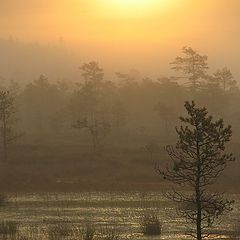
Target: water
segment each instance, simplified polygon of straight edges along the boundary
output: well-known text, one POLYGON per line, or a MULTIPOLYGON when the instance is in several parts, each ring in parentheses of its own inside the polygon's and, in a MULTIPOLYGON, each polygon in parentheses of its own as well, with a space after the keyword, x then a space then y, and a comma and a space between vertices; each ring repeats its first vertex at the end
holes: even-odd
MULTIPOLYGON (((175 205, 163 197, 162 193, 113 193, 93 192, 91 193, 60 193, 29 194, 13 195, 9 196, 9 202, 5 207, 0 209, 1 219, 14 221, 18 223, 20 232, 25 234, 31 230, 40 239, 46 239, 47 231, 48 227, 60 223, 71 224, 71 226, 82 226, 88 223, 94 225, 98 232, 107 227, 105 226, 114 226, 122 239, 148 239, 150 238, 142 235, 140 226, 141 218, 147 211, 158 215, 163 225, 163 232, 160 239, 183 239, 188 237, 184 234, 189 226, 186 226, 185 221, 177 217, 175 213, 175 205)), ((233 223, 239 222, 240 204, 239 195, 231 195, 230 198, 236 199, 233 211, 229 214, 224 216, 217 224, 214 231, 222 233, 222 237, 226 237, 233 228, 233 223)), ((159 240, 159 236, 154 238, 159 240)))

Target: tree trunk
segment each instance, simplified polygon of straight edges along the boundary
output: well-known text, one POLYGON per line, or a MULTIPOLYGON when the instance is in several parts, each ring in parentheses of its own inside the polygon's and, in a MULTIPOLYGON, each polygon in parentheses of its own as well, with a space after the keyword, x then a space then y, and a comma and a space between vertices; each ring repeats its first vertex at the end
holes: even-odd
POLYGON ((201 198, 200 181, 201 168, 200 155, 199 145, 197 141, 197 169, 196 184, 195 188, 196 200, 197 213, 196 224, 196 232, 197 240, 202 240, 202 225, 201 227, 202 219, 202 215, 201 198))
POLYGON ((3 118, 3 134, 2 132, 3 136, 2 134, 3 140, 3 159, 5 163, 7 160, 7 126, 5 113, 4 111, 3 118))
POLYGON ((202 228, 201 224, 202 218, 201 205, 200 194, 199 183, 198 186, 196 188, 196 196, 197 212, 196 226, 196 230, 197 240, 202 240, 202 228))

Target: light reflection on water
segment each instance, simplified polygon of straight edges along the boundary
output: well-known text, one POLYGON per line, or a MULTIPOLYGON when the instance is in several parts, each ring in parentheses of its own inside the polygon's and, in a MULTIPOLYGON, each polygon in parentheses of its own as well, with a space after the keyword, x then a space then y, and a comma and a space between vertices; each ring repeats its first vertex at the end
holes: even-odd
MULTIPOLYGON (((122 238, 127 239, 150 239, 141 234, 139 222, 141 217, 146 210, 152 211, 158 214, 163 224, 163 233, 160 239, 184 239, 188 237, 185 235, 186 227, 183 220, 175 216, 174 204, 165 199, 160 193, 111 193, 93 192, 95 193, 45 194, 29 194, 13 195, 9 196, 9 204, 5 207, 0 209, 2 219, 6 220, 17 221, 20 225, 20 231, 29 231, 29 226, 35 226, 35 230, 40 239, 44 239, 43 234, 46 234, 46 228, 49 224, 53 224, 61 222, 65 222, 72 225, 82 225, 87 222, 91 222, 99 229, 107 225, 115 225, 121 233, 122 238)), ((214 230, 222 233, 222 238, 224 238, 232 228, 233 223, 239 220, 240 205, 239 204, 239 195, 230 196, 236 200, 233 212, 223 218, 222 222, 217 225, 214 230)), ((151 239, 159 239, 159 237, 151 237, 151 239)))

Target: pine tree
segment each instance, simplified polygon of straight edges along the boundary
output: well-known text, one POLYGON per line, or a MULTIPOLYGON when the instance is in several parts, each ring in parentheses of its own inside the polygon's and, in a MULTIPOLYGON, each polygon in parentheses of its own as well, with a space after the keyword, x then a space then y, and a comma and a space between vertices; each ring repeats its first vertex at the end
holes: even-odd
POLYGON ((5 163, 7 161, 8 153, 8 145, 19 137, 21 136, 14 131, 13 124, 15 122, 14 115, 16 111, 15 106, 15 100, 14 98, 9 91, 1 90, 0 93, 0 131, 2 142, 3 159, 5 163))
POLYGON ((206 108, 197 108, 194 102, 190 103, 186 101, 185 106, 189 117, 180 117, 181 121, 184 125, 176 129, 178 140, 175 147, 169 145, 166 149, 173 163, 163 170, 159 166, 156 170, 167 180, 181 187, 167 194, 168 197, 179 204, 178 213, 189 222, 195 225, 194 232, 188 233, 198 240, 202 239, 210 234, 209 229, 213 224, 217 218, 225 212, 231 210, 232 201, 224 199, 223 194, 213 193, 209 188, 224 170, 228 163, 235 160, 232 154, 225 153, 225 145, 230 139, 232 135, 231 126, 225 127, 222 119, 215 121, 209 116, 206 108))
POLYGON ((182 51, 183 55, 184 56, 180 56, 176 57, 174 61, 169 64, 173 65, 172 69, 179 71, 186 75, 190 84, 190 87, 193 92, 197 91, 201 85, 201 79, 205 78, 206 71, 208 68, 208 62, 207 64, 208 57, 200 54, 191 48, 189 47, 184 47, 182 51))

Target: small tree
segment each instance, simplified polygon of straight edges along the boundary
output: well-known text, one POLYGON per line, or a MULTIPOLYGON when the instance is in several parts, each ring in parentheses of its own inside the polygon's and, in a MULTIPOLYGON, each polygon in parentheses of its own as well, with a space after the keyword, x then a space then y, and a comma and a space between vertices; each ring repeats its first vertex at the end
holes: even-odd
POLYGON ((5 163, 7 160, 8 147, 9 143, 17 139, 20 135, 19 135, 15 133, 13 128, 15 109, 15 102, 14 97, 12 97, 9 91, 2 91, 1 89, 0 94, 0 130, 2 141, 3 159, 5 163))
POLYGON ((152 163, 153 160, 153 156, 154 154, 159 152, 160 149, 158 144, 154 143, 149 143, 145 145, 145 149, 149 155, 149 158, 152 163))
POLYGON ((76 94, 76 99, 77 108, 81 110, 81 114, 82 116, 84 112, 84 117, 97 118, 101 115, 102 115, 104 98, 103 90, 104 86, 104 73, 102 68, 100 68, 97 62, 94 61, 84 64, 80 67, 81 73, 82 78, 83 76, 83 82, 81 83, 77 83, 78 87, 77 91, 75 92, 76 94))
POLYGON ((92 139, 93 146, 93 150, 97 150, 96 149, 99 145, 100 142, 99 142, 102 137, 106 136, 108 132, 109 132, 111 127, 109 123, 106 121, 100 121, 96 119, 94 119, 91 123, 89 120, 85 119, 81 120, 83 121, 78 120, 73 126, 74 128, 79 129, 87 129, 92 139))
POLYGON ((214 74, 215 81, 219 82, 218 83, 222 88, 225 91, 232 88, 236 87, 237 83, 234 79, 232 74, 230 70, 226 67, 222 69, 218 69, 214 74))
POLYGON ((99 67, 98 63, 94 61, 91 61, 91 62, 83 64, 79 69, 81 70, 82 74, 81 74, 83 78, 86 82, 90 82, 95 85, 95 87, 103 81, 104 75, 103 69, 99 67))
POLYGON ((204 77, 208 68, 207 60, 208 58, 207 56, 201 55, 191 48, 189 47, 184 47, 182 51, 184 56, 180 56, 176 57, 175 61, 169 63, 173 65, 172 69, 179 71, 187 75, 189 81, 191 85, 191 89, 195 92, 199 87, 200 83, 200 79, 204 77))
POLYGON ((94 151, 98 147, 101 139, 109 132, 110 128, 109 121, 106 120, 107 111, 106 110, 106 99, 104 94, 104 90, 106 86, 106 82, 104 80, 104 72, 102 68, 100 68, 97 62, 92 61, 88 63, 84 64, 80 67, 81 73, 82 78, 83 76, 83 83, 79 84, 79 88, 76 92, 76 110, 80 110, 79 112, 78 119, 73 127, 77 129, 83 129, 87 130, 90 135, 92 139, 94 151))
POLYGON ((234 157, 230 154, 225 153, 225 143, 229 141, 232 134, 231 126, 224 127, 223 120, 213 121, 213 117, 209 116, 206 108, 197 108, 194 102, 190 103, 186 101, 185 106, 189 117, 180 117, 181 122, 185 125, 176 129, 178 136, 178 140, 175 147, 169 146, 166 149, 173 163, 163 170, 158 167, 159 173, 167 180, 185 189, 174 190, 166 195, 180 205, 178 212, 181 216, 186 218, 188 222, 193 223, 196 228, 194 232, 189 234, 198 240, 202 239, 210 234, 209 229, 215 221, 215 219, 226 211, 231 210, 232 201, 225 200, 223 194, 212 193, 209 188, 220 174, 226 167, 228 162, 234 161, 234 157), (190 193, 185 193, 184 190, 190 190, 190 193))

